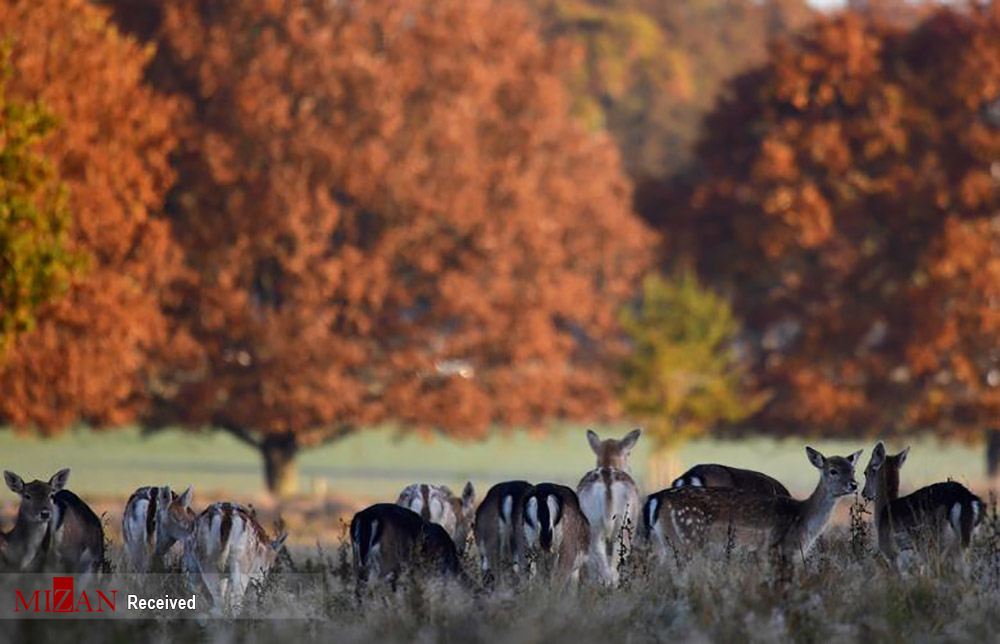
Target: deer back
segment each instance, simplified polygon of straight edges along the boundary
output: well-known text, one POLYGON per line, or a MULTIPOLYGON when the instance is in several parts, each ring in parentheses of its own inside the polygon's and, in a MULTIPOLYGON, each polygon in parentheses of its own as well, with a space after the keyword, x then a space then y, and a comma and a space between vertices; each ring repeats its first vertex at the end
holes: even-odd
POLYGON ((676 488, 689 486, 698 487, 715 487, 734 488, 749 493, 785 496, 791 496, 787 488, 774 478, 760 472, 715 464, 701 464, 693 467, 672 482, 672 487, 676 488))

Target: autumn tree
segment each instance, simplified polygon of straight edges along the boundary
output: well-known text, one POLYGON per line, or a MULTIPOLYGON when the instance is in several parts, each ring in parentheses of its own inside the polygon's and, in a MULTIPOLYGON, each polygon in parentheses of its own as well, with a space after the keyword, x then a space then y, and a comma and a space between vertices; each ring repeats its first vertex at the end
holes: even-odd
POLYGON ((192 103, 194 119, 184 138, 170 210, 199 282, 175 313, 188 324, 201 349, 201 357, 176 376, 148 423, 223 428, 262 452, 269 488, 281 494, 295 489, 294 459, 298 451, 383 421, 471 438, 484 436, 491 424, 532 425, 551 417, 603 417, 615 411, 614 364, 620 350, 615 313, 646 263, 653 235, 629 212, 630 190, 613 145, 600 133, 589 133, 571 119, 557 51, 542 42, 532 16, 513 3, 490 0, 378 0, 363 3, 289 2, 266 0, 211 4, 190 0, 170 2, 115 2, 120 23, 157 44, 159 54, 150 72, 155 85, 192 103))
POLYGON ((739 325, 727 300, 702 285, 692 270, 682 270, 670 278, 654 273, 646 276, 639 300, 625 307, 621 314, 621 325, 632 345, 621 365, 620 401, 626 414, 641 421, 645 431, 655 446, 647 473, 654 482, 671 478, 678 472, 670 472, 675 456, 671 450, 687 439, 703 435, 720 423, 738 423, 756 412, 763 402, 762 394, 754 390, 745 362, 738 353, 739 325))
POLYGON ((48 137, 56 127, 54 117, 40 104, 7 99, 6 85, 11 72, 8 49, 0 49, 0 180, 0 365, 6 351, 18 335, 33 328, 37 309, 65 292, 72 272, 79 268, 80 260, 67 249, 66 232, 70 219, 64 188, 54 179, 52 167, 37 150, 38 143, 48 137))
POLYGON ((764 61, 768 39, 793 31, 812 19, 812 13, 806 0, 528 0, 539 15, 547 38, 572 45, 575 58, 564 74, 573 98, 574 113, 593 128, 607 128, 619 145, 628 173, 638 181, 661 179, 689 171, 695 139, 703 116, 709 111, 728 79, 764 61))
MULTIPOLYGON (((0 4, 0 38, 9 43, 11 75, 5 89, 6 105, 45 105, 47 135, 31 149, 51 163, 52 174, 44 188, 51 193, 57 181, 65 187, 65 201, 37 202, 42 211, 68 209, 65 248, 86 263, 86 269, 71 277, 64 297, 49 298, 37 308, 33 327, 15 339, 0 368, 0 419, 8 425, 54 432, 81 421, 100 427, 117 426, 134 418, 147 401, 149 384, 156 381, 159 360, 184 347, 173 335, 162 308, 180 268, 179 255, 170 237, 168 224, 157 213, 173 175, 167 158, 174 145, 172 121, 177 109, 173 101, 155 94, 143 81, 144 68, 153 52, 124 37, 108 21, 108 13, 82 0, 10 0, 0 4)), ((54 222, 48 245, 62 225, 54 222)))
POLYGON ((734 81, 730 94, 708 120, 698 155, 707 172, 693 199, 695 253, 702 274, 730 291, 758 345, 757 371, 764 386, 774 390, 771 402, 751 424, 774 431, 826 430, 854 434, 928 428, 946 436, 975 437, 1000 413, 1000 371, 995 307, 1000 275, 996 261, 1000 130, 1000 6, 991 4, 962 11, 944 7, 910 29, 852 12, 823 19, 800 36, 783 40, 773 50, 767 65, 734 81))

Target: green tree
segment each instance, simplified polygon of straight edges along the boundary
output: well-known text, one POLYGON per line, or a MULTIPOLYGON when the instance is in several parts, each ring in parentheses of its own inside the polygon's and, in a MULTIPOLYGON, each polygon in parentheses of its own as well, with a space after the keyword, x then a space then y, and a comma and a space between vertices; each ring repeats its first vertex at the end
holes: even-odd
POLYGON ((5 353, 19 333, 33 328, 37 307, 67 291, 72 272, 80 262, 80 258, 67 248, 66 231, 70 219, 65 190, 60 184, 48 160, 36 151, 37 144, 47 138, 56 126, 56 119, 39 103, 11 100, 7 94, 7 82, 10 76, 9 49, 0 50, 0 183, 0 353, 5 353))
POLYGON ((762 396, 752 391, 735 343, 739 325, 726 299, 702 285, 692 271, 682 271, 670 280, 653 273, 644 280, 641 303, 623 310, 620 323, 633 344, 633 350, 622 364, 623 379, 621 402, 624 410, 644 422, 647 433, 659 447, 665 448, 685 439, 705 433, 714 423, 739 421, 755 412, 762 404, 762 396))

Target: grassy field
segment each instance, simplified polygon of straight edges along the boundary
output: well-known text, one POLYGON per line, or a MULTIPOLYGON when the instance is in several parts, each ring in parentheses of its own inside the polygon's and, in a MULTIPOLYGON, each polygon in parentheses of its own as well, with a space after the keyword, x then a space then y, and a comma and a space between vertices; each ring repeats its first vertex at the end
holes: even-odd
MULTIPOLYGON (((585 471, 593 467, 594 458, 580 427, 556 427, 542 437, 519 432, 496 436, 482 443, 459 443, 441 438, 401 437, 388 430, 370 430, 325 447, 303 452, 299 460, 303 492, 317 491, 341 498, 378 499, 392 498, 403 486, 414 481, 439 482, 457 487, 470 478, 482 492, 495 481, 507 479, 550 480, 574 485, 585 471)), ((233 492, 247 497, 264 493, 259 454, 224 433, 196 434, 166 431, 146 438, 131 429, 103 433, 81 430, 47 440, 0 430, 0 466, 32 478, 43 478, 63 467, 72 467, 71 488, 83 495, 122 496, 141 485, 168 483, 178 488, 191 484, 209 497, 233 492)), ((804 457, 803 440, 752 439, 741 441, 694 440, 682 446, 677 454, 677 464, 684 468, 700 462, 717 462, 763 470, 784 481, 794 494, 807 494, 815 484, 816 472, 804 457)), ((930 438, 912 442, 913 447, 904 472, 904 486, 916 486, 950 477, 978 486, 985 472, 982 448, 940 443, 930 438)), ((632 460, 640 485, 650 491, 660 485, 648 475, 649 445, 641 439, 632 460)), ((846 454, 863 447, 866 461, 874 441, 852 442, 818 440, 808 442, 827 454, 846 454)), ((613 435, 625 430, 598 430, 613 435)))
POLYGON ((415 576, 404 579, 395 592, 384 587, 358 604, 346 547, 301 551, 281 562, 281 572, 251 592, 235 619, 68 622, 0 620, 0 642, 165 642, 258 643, 297 640, 345 643, 362 642, 548 643, 661 642, 994 642, 1000 629, 1000 534, 995 509, 981 528, 973 545, 967 572, 940 559, 901 575, 888 569, 874 552, 870 534, 862 530, 830 529, 805 561, 797 561, 792 569, 738 548, 729 558, 713 560, 697 557, 658 566, 639 556, 623 572, 622 586, 613 590, 584 581, 578 586, 562 587, 542 578, 522 579, 517 587, 490 591, 480 585, 472 558, 465 562, 470 585, 415 576))

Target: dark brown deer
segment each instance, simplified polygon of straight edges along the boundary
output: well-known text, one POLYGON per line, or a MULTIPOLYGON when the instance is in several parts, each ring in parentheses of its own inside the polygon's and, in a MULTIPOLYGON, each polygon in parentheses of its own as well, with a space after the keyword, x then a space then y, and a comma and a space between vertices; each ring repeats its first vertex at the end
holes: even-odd
POLYGON ((481 562, 481 569, 485 580, 490 583, 504 577, 511 568, 516 573, 523 571, 525 548, 522 516, 525 498, 534 486, 526 481, 508 481, 494 485, 487 493, 476 512, 474 527, 474 534, 481 562))
POLYGON ((775 549, 787 560, 798 554, 805 555, 825 528, 836 504, 841 497, 856 492, 858 487, 854 477, 855 467, 861 450, 847 457, 833 456, 828 458, 812 448, 806 447, 809 460, 820 472, 820 479, 813 493, 808 499, 800 500, 768 494, 754 494, 731 488, 693 487, 668 488, 648 497, 642 512, 643 532, 651 541, 661 559, 665 558, 669 547, 690 551, 726 544, 731 539, 745 545, 775 549))
POLYGON ((354 515, 350 527, 355 572, 359 597, 364 586, 386 580, 394 585, 403 570, 425 565, 431 571, 447 576, 456 576, 460 574, 460 564, 455 544, 448 534, 440 525, 426 521, 417 513, 395 504, 380 503, 369 507, 354 515))
POLYGON ((46 482, 35 480, 27 483, 18 475, 9 471, 4 472, 5 481, 10 489, 20 497, 20 504, 14 528, 6 535, 0 563, 5 571, 30 572, 46 571, 72 573, 99 572, 104 560, 104 536, 101 521, 85 502, 65 487, 71 470, 63 468, 46 482))
POLYGON ((751 493, 782 496, 787 497, 791 496, 787 488, 774 478, 759 472, 716 464, 698 464, 673 481, 671 487, 678 488, 690 486, 697 487, 711 487, 732 488, 751 493))
POLYGON ((588 559, 591 552, 591 527, 581 508, 576 493, 569 487, 551 483, 543 483, 535 486, 524 499, 523 526, 526 547, 537 554, 540 567, 552 575, 556 581, 578 581, 580 568, 588 559))
POLYGON ((910 553, 919 550, 924 555, 943 553, 950 542, 953 550, 963 557, 968 549, 974 530, 983 519, 984 502, 962 485, 952 481, 933 484, 919 489, 904 497, 899 497, 900 470, 908 457, 909 447, 893 456, 887 454, 883 443, 879 442, 875 447, 865 474, 864 498, 875 502, 874 517, 880 551, 891 564, 898 569, 905 567, 910 553))

